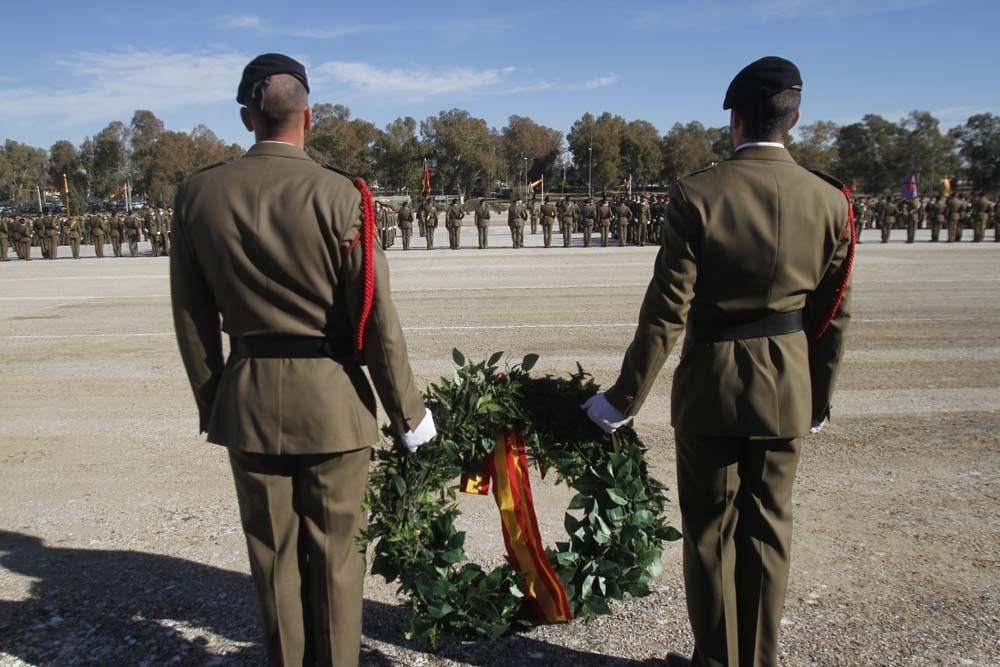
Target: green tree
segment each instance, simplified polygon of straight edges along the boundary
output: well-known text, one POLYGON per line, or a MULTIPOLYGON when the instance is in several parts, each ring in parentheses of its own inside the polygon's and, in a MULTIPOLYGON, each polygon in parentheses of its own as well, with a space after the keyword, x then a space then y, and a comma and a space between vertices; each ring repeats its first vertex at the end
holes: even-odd
POLYGON ((1000 117, 988 113, 971 116, 964 125, 952 131, 951 136, 957 142, 969 179, 977 189, 995 189, 1000 187, 1000 117))
POLYGON ((619 189, 628 174, 623 174, 622 163, 622 146, 626 123, 622 117, 605 112, 596 118, 588 112, 574 123, 567 136, 567 141, 572 159, 574 182, 579 187, 586 187, 588 183, 588 175, 592 178, 593 192, 619 189))
POLYGON ((80 165, 80 160, 78 152, 74 144, 67 140, 59 140, 53 144, 49 150, 49 185, 60 192, 64 191, 64 175, 71 188, 80 189, 83 181, 83 175, 80 165))
POLYGON ((373 168, 374 158, 374 147, 379 131, 373 124, 363 120, 351 119, 350 109, 342 105, 323 104, 313 105, 313 120, 312 131, 306 136, 306 149, 318 162, 331 165, 361 177, 369 178, 373 168))
POLYGON ((498 167, 501 171, 500 175, 511 185, 522 184, 525 178, 532 182, 543 175, 550 179, 554 176, 555 166, 562 148, 562 134, 556 130, 541 125, 527 117, 513 115, 508 118, 508 123, 500 132, 498 144, 500 159, 498 167), (527 176, 523 173, 527 157, 527 176))
POLYGON ((48 156, 44 149, 37 148, 8 139, 3 146, 0 162, 0 192, 5 200, 15 203, 25 201, 35 201, 29 191, 37 187, 44 187, 48 181, 48 156))
POLYGON ((438 116, 428 118, 421 122, 421 133, 429 147, 434 176, 433 186, 436 191, 444 190, 470 196, 474 192, 488 192, 492 190, 496 174, 496 133, 489 128, 485 120, 473 117, 466 111, 458 109, 440 112, 438 116))
POLYGON ((634 183, 638 186, 647 186, 655 184, 659 178, 662 171, 661 137, 657 129, 649 122, 642 120, 633 120, 627 124, 623 133, 621 150, 623 174, 632 176, 634 183))
POLYGON ((676 123, 660 142, 663 159, 663 171, 662 178, 664 183, 671 183, 694 171, 704 168, 719 160, 713 148, 712 138, 704 126, 695 120, 685 125, 676 123))
POLYGON ((111 193, 120 189, 128 176, 126 148, 126 129, 124 123, 115 120, 98 133, 93 140, 93 159, 92 188, 96 196, 102 199, 108 197, 111 193))
POLYGON ((944 177, 957 173, 959 166, 955 138, 940 131, 940 121, 927 111, 912 111, 900 124, 902 130, 900 148, 901 164, 906 167, 906 175, 912 174, 918 179, 920 191, 927 194, 943 191, 942 181, 944 177))
POLYGON ((193 172, 197 149, 191 135, 182 132, 162 131, 151 149, 150 164, 147 174, 148 183, 146 194, 150 204, 157 207, 165 207, 172 206, 177 187, 182 182, 193 172))
POLYGON ((380 182, 384 187, 396 191, 415 193, 420 191, 422 180, 422 163, 424 156, 424 148, 417 135, 417 120, 408 116, 404 118, 398 118, 386 126, 385 130, 378 135, 374 143, 374 157, 380 182))
POLYGON ((148 192, 152 177, 154 155, 159 137, 164 132, 164 123, 152 111, 144 110, 136 110, 125 134, 125 151, 127 167, 138 190, 148 192))
POLYGON ((830 173, 837 158, 837 139, 839 135, 839 127, 835 123, 828 121, 818 121, 811 124, 801 126, 799 130, 800 139, 788 145, 789 150, 795 160, 804 167, 830 173))

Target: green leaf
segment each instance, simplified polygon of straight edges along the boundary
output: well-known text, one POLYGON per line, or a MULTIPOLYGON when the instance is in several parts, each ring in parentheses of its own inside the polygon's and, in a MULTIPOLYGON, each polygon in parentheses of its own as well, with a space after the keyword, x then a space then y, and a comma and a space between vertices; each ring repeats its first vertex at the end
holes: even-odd
POLYGON ((499 351, 494 353, 489 359, 487 363, 488 366, 493 366, 500 361, 504 353, 503 351, 499 351))
POLYGON ((540 355, 532 353, 525 356, 521 363, 521 369, 526 372, 531 370, 536 364, 540 355))
POLYGON ((611 501, 619 505, 626 505, 629 501, 621 495, 618 491, 611 489, 607 489, 606 492, 607 495, 611 501))
POLYGON ((568 507, 569 510, 583 509, 586 507, 586 503, 589 498, 590 497, 582 493, 577 493, 571 500, 568 507))
POLYGON ((682 538, 682 534, 673 527, 668 526, 665 535, 664 540, 669 541, 674 541, 678 540, 682 538))
POLYGON ((394 475, 392 478, 392 483, 398 496, 403 497, 406 495, 407 485, 405 481, 402 477, 398 475, 394 475))
POLYGON ((459 367, 464 367, 466 362, 465 356, 456 348, 453 348, 452 354, 455 365, 459 367))

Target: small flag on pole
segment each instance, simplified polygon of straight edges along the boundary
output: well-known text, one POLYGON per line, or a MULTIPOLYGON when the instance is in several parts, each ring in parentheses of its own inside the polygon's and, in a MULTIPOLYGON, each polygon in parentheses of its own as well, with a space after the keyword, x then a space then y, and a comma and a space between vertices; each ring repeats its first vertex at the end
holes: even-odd
POLYGON ((914 200, 918 195, 917 184, 917 179, 912 173, 905 178, 902 190, 902 195, 905 200, 914 200))
POLYGON ((942 182, 943 184, 943 191, 945 196, 951 196, 953 193, 953 186, 951 178, 944 178, 942 182))
POLYGON ((423 165, 423 174, 422 193, 425 197, 431 194, 431 174, 426 158, 423 165))

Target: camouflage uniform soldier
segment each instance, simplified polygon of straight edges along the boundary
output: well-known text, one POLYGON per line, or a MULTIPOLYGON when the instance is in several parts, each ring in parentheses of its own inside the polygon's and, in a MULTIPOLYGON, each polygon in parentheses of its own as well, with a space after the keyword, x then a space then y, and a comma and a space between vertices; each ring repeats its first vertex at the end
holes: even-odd
POLYGON ((549 197, 545 197, 542 205, 540 209, 540 219, 543 236, 543 243, 545 248, 551 247, 552 233, 552 229, 558 217, 558 209, 555 205, 551 203, 549 197))
POLYGON ((980 192, 978 197, 973 200, 972 207, 974 217, 973 228, 973 242, 981 242, 985 239, 986 228, 990 215, 991 203, 987 198, 984 192, 980 192))
POLYGON ((601 241, 601 247, 607 247, 609 234, 613 216, 612 210, 606 198, 602 198, 601 202, 597 208, 597 222, 600 233, 601 241))
POLYGON ((490 211, 485 198, 480 198, 478 207, 475 210, 474 219, 478 237, 478 249, 484 249, 488 248, 488 240, 489 224, 491 217, 490 211))
POLYGON ((67 235, 73 259, 79 259, 82 232, 81 231, 81 220, 79 216, 71 217, 67 226, 67 235))
POLYGON ((593 230, 597 220, 597 208, 593 203, 592 199, 588 199, 581 209, 580 213, 582 221, 582 230, 584 247, 590 247, 591 243, 593 230))
POLYGON ((409 250, 411 241, 414 216, 410 205, 409 201, 405 201, 400 208, 397 215, 398 223, 402 239, 403 250, 409 250))
POLYGON ((460 236, 462 224, 462 220, 465 216, 465 212, 459 204, 458 199, 453 199, 446 213, 446 227, 448 231, 450 248, 454 250, 460 248, 460 236))
POLYGON ((508 211, 508 225, 511 232, 513 248, 523 248, 524 224, 529 220, 529 213, 527 208, 518 197, 508 211))
POLYGON ((438 222, 438 211, 429 198, 426 198, 422 207, 421 212, 424 222, 426 242, 428 250, 434 250, 434 235, 438 222))
POLYGON ((618 235, 619 247, 625 247, 628 234, 628 228, 633 215, 631 210, 623 199, 619 203, 615 210, 616 216, 616 227, 618 235))
POLYGON ((574 221, 577 215, 577 206, 570 200, 569 196, 566 196, 560 214, 560 230, 563 236, 563 247, 570 247, 571 243, 571 238, 574 221))

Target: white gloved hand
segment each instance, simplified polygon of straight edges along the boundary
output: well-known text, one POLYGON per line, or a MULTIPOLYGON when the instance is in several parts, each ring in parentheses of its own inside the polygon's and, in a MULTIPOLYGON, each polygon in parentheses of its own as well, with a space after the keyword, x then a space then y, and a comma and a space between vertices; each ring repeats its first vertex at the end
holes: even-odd
POLYGON ((416 428, 405 433, 402 437, 402 442, 405 448, 411 453, 416 453, 419 447, 427 443, 438 435, 437 433, 432 414, 429 410, 425 410, 425 415, 416 428))
POLYGON ((581 407, 592 421, 606 433, 612 433, 629 422, 631 418, 627 417, 607 401, 604 392, 600 392, 588 399, 581 407))
POLYGON ((824 428, 827 422, 825 419, 819 422, 813 420, 810 430, 810 434, 817 434, 821 432, 824 428))

